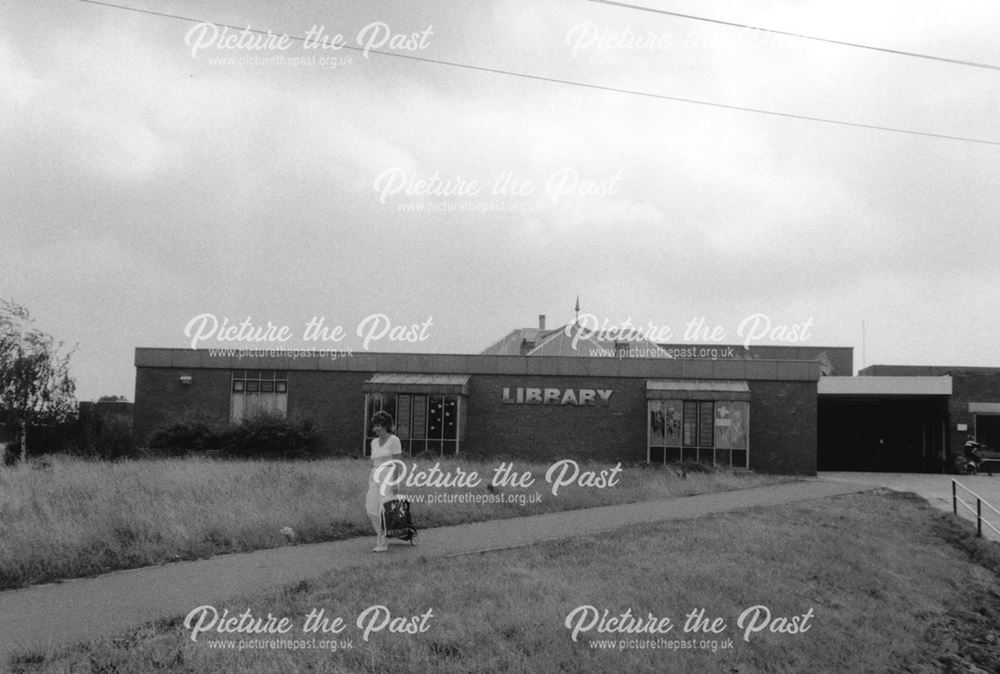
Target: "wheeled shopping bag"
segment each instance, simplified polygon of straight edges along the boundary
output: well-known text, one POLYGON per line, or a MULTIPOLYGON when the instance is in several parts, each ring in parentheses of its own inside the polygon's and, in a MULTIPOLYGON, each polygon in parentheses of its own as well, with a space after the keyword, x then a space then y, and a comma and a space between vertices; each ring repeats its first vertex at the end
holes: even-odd
POLYGON ((414 546, 418 530, 413 526, 410 508, 410 501, 403 499, 395 498, 387 501, 383 504, 382 517, 383 529, 387 538, 392 538, 410 542, 414 546))

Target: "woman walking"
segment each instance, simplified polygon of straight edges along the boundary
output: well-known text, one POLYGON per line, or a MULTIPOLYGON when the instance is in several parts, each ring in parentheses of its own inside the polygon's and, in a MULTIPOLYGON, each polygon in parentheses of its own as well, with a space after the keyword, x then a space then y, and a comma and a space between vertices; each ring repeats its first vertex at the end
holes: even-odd
POLYGON ((369 484, 366 499, 366 509, 376 533, 376 545, 372 552, 387 552, 388 543, 383 524, 382 511, 384 502, 391 499, 395 492, 390 479, 396 467, 389 467, 379 471, 379 466, 392 460, 402 453, 401 443, 396 435, 392 434, 393 424, 393 417, 383 410, 374 414, 372 420, 372 428, 377 437, 371 441, 371 458, 373 465, 369 478, 369 484), (381 484, 389 480, 390 482, 383 491, 381 484))

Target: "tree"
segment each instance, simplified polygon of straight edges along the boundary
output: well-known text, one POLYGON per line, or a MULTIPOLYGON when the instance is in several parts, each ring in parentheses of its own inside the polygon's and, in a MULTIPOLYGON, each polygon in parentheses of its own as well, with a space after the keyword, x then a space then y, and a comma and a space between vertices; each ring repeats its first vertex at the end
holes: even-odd
POLYGON ((70 353, 60 356, 61 342, 57 344, 52 337, 32 327, 33 322, 27 310, 11 301, 0 300, 0 410, 19 435, 21 462, 25 461, 27 454, 27 430, 32 426, 70 421, 77 416, 77 403, 75 397, 75 383, 69 374, 70 353))

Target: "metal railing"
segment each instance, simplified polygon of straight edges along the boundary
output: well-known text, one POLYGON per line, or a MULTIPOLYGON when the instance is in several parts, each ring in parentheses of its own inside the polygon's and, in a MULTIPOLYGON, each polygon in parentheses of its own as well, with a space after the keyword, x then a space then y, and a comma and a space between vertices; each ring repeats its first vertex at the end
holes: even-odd
POLYGON ((998 517, 1000 517, 1000 510, 998 510, 969 489, 954 479, 952 481, 952 492, 953 510, 954 514, 958 515, 958 504, 961 503, 969 512, 974 514, 976 518, 977 532, 977 537, 982 537, 982 528, 984 523, 996 534, 1000 537, 1000 531, 988 521, 984 519, 982 511, 983 504, 998 517), (970 495, 975 498, 975 508, 972 507, 971 501, 967 502, 958 496, 958 489, 959 487, 970 495))

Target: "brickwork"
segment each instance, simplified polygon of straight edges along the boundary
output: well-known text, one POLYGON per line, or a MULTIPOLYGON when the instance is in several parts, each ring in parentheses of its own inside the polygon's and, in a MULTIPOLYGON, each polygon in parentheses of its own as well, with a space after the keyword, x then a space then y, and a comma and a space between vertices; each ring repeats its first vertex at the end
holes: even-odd
POLYGON ((227 423, 230 415, 230 390, 232 374, 230 370, 212 369, 146 368, 137 368, 133 428, 135 440, 139 447, 144 447, 153 431, 160 425, 190 414, 197 413, 227 423), (191 376, 191 384, 180 383, 180 376, 191 376))
MULTIPOLYGON (((309 418, 316 423, 328 454, 362 455, 365 429, 363 384, 376 372, 463 373, 470 375, 468 398, 462 402, 467 427, 461 453, 482 456, 503 456, 546 461, 561 458, 607 461, 643 461, 646 457, 646 380, 652 378, 748 379, 750 388, 750 468, 764 472, 812 474, 816 473, 817 365, 810 363, 771 361, 724 363, 704 361, 650 362, 647 369, 637 361, 580 363, 578 358, 499 359, 494 357, 387 355, 382 367, 372 353, 336 364, 263 359, 238 363, 240 367, 287 370, 289 417, 309 418), (504 402, 504 388, 513 400, 519 387, 558 390, 558 399, 537 404, 504 402), (583 400, 583 391, 612 391, 606 405, 596 396, 591 404, 572 404, 583 400)), ((193 411, 224 421, 230 417, 231 370, 201 365, 188 351, 146 350, 137 360, 135 430, 140 446, 157 426, 193 411), (191 376, 191 384, 181 384, 181 376, 191 376)))
POLYGON ((544 460, 571 457, 579 459, 637 461, 646 459, 646 435, 645 422, 646 404, 644 379, 534 376, 478 376, 471 381, 466 452, 482 456, 506 455, 519 458, 544 460), (532 387, 574 391, 574 396, 582 389, 612 390, 607 406, 598 401, 591 405, 503 403, 503 390, 506 386, 513 396, 516 389, 532 387))
POLYGON ((371 378, 373 373, 342 372, 288 371, 288 414, 293 417, 299 416, 310 419, 316 424, 324 443, 324 449, 332 454, 362 455, 365 429, 363 382, 371 378))
POLYGON ((949 414, 950 418, 949 433, 950 447, 954 453, 962 450, 968 434, 976 435, 975 415, 969 412, 969 402, 992 403, 1000 403, 1000 370, 993 373, 975 372, 952 372, 953 393, 949 401, 949 414), (957 431, 957 424, 967 424, 969 431, 957 431))
POLYGON ((750 410, 750 468, 760 472, 787 474, 815 474, 817 463, 817 395, 815 382, 757 382, 750 382, 751 395, 750 410))

